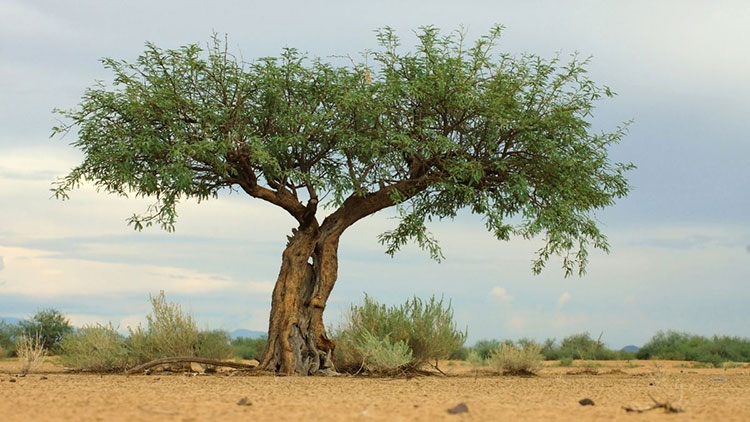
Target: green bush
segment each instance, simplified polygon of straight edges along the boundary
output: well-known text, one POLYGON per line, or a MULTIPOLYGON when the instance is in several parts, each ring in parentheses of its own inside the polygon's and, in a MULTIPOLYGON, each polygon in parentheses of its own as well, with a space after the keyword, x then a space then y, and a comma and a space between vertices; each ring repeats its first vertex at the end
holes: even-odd
POLYGON ((718 367, 726 361, 743 362, 750 362, 750 340, 737 337, 719 336, 707 337, 672 331, 662 332, 660 331, 636 353, 637 359, 650 359, 683 360, 708 363, 718 367))
POLYGON ((78 370, 107 372, 123 370, 140 363, 135 357, 124 339, 111 325, 97 325, 85 326, 65 336, 60 344, 61 353, 60 357, 64 366, 78 370))
POLYGON ((5 323, 4 321, 0 321, 0 357, 10 357, 15 355, 15 346, 17 338, 21 335, 21 329, 19 325, 5 323))
POLYGON ((255 338, 251 338, 239 337, 231 341, 231 346, 233 349, 234 356, 241 359, 252 360, 260 360, 267 344, 267 337, 255 338))
POLYGON ((532 341, 527 341, 518 345, 506 342, 500 345, 491 355, 488 362, 492 368, 505 374, 516 375, 528 375, 536 373, 541 367, 543 356, 541 353, 543 347, 532 341))
POLYGON ((230 336, 228 332, 221 330, 214 330, 212 331, 202 331, 198 333, 198 339, 196 347, 196 355, 200 357, 218 360, 228 359, 233 357, 233 349, 230 343, 230 336))
MULTIPOLYGON (((442 299, 438 300, 433 296, 427 302, 415 297, 400 306, 386 307, 365 295, 364 302, 361 306, 353 305, 343 325, 335 332, 334 337, 337 345, 334 355, 334 363, 339 371, 348 372, 355 372, 360 370, 368 352, 363 349, 363 339, 370 335, 381 341, 376 347, 386 348, 384 341, 390 342, 392 352, 400 347, 399 343, 406 345, 411 352, 411 360, 403 366, 412 369, 418 369, 429 361, 447 358, 456 350, 461 348, 466 338, 466 333, 458 330, 453 320, 453 313, 450 304, 445 305, 442 299)), ((364 343, 376 346, 376 343, 364 343)))
POLYGON ((360 332, 358 340, 354 346, 357 350, 358 354, 362 357, 362 368, 371 373, 375 373, 387 375, 396 373, 407 366, 413 359, 412 351, 404 341, 392 341, 388 336, 380 339, 365 329, 360 332))
POLYGON ((497 340, 488 340, 484 339, 476 342, 472 349, 472 350, 476 352, 481 359, 485 361, 489 359, 493 352, 500 346, 500 342, 497 340))
POLYGON ((448 359, 453 360, 467 361, 469 354, 471 350, 470 348, 462 346, 452 351, 448 358, 448 359))
MULTIPOLYGON (((229 335, 224 331, 198 331, 192 316, 183 313, 179 305, 167 302, 163 291, 157 296, 150 296, 153 312, 147 316, 147 327, 129 328, 129 337, 122 338, 110 324, 106 326, 88 326, 64 337, 62 342, 63 362, 68 367, 81 370, 102 371, 113 371, 127 368, 159 358, 170 357, 190 357, 195 356, 220 360, 232 357, 233 353, 229 335)), ((184 368, 188 365, 179 365, 177 367, 184 368)))
POLYGON ((196 346, 198 342, 198 329, 191 315, 183 313, 179 304, 167 302, 163 291, 157 296, 150 296, 152 307, 152 313, 147 315, 148 329, 146 337, 151 348, 155 354, 152 358, 188 356, 194 356, 196 346))
POLYGON ((30 320, 25 320, 20 322, 21 331, 28 337, 33 337, 38 335, 44 349, 54 354, 59 352, 58 345, 65 335, 71 333, 73 329, 67 317, 61 312, 52 308, 38 311, 30 320))

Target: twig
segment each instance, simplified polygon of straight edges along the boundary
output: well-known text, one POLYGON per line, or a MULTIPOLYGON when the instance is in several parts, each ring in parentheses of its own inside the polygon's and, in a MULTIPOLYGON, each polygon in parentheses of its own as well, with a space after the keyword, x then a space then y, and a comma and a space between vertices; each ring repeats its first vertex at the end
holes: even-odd
MULTIPOLYGON (((663 402, 660 402, 657 400, 649 393, 648 395, 654 403, 648 406, 623 406, 623 409, 627 412, 635 412, 640 413, 656 409, 662 408, 668 413, 679 413, 684 412, 684 409, 667 401, 663 402)), ((682 402, 682 388, 681 390, 681 394, 679 402, 682 402)))
POLYGON ((237 369, 253 369, 257 367, 257 365, 251 365, 240 363, 223 361, 197 357, 168 357, 154 360, 137 366, 126 371, 125 374, 133 374, 141 372, 156 366, 174 363, 195 363, 204 364, 222 367, 229 367, 237 369))
POLYGON ((431 366, 441 374, 444 376, 448 376, 438 367, 438 361, 437 359, 434 365, 430 364, 431 366))

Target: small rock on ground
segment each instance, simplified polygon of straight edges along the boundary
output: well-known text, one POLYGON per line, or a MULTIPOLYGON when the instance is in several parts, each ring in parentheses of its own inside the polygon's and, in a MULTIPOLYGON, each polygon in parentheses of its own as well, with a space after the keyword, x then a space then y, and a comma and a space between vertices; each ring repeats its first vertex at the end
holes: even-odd
POLYGON ((454 407, 447 410, 448 414, 455 414, 466 413, 469 411, 467 405, 464 403, 460 403, 454 407))

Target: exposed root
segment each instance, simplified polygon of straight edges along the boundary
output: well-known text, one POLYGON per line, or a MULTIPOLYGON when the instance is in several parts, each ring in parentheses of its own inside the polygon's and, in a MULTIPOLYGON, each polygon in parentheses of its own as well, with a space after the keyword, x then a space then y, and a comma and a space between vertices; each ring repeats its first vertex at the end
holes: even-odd
POLYGON ((197 357, 169 357, 167 358, 161 358, 137 366, 126 371, 125 374, 135 374, 160 365, 176 363, 196 363, 216 366, 219 367, 228 367, 238 369, 254 369, 258 365, 252 365, 240 363, 223 361, 197 357))

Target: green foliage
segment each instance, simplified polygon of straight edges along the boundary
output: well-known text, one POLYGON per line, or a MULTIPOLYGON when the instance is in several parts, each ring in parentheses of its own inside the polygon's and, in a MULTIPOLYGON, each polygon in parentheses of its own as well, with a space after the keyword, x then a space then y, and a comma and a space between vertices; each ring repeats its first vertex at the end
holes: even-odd
POLYGON ((590 128, 595 101, 613 95, 609 88, 596 85, 586 74, 587 61, 574 56, 564 64, 557 56, 549 61, 531 54, 513 56, 496 51, 501 26, 471 44, 462 32, 446 36, 434 27, 423 27, 415 50, 402 53, 397 35, 388 27, 377 32, 379 48, 368 53, 365 62, 344 67, 308 59, 295 49, 285 49, 280 56, 244 63, 232 55, 216 37, 206 51, 194 44, 167 51, 150 44, 134 63, 104 58, 103 65, 113 73, 112 84, 99 83, 86 91, 78 108, 60 112, 68 122, 53 130, 56 135, 76 128, 74 146, 83 152, 83 162, 55 184, 54 195, 64 199, 86 180, 108 193, 152 197, 155 202, 143 215, 134 215, 129 221, 136 229, 155 224, 172 231, 178 202, 187 198, 209 199, 222 189, 235 188, 281 207, 303 224, 314 218, 319 197, 331 198, 330 206, 355 210, 354 221, 387 207, 398 205, 399 225, 379 238, 390 255, 411 239, 439 260, 440 248, 425 226, 429 220, 454 217, 461 208, 483 216, 487 229, 499 239, 541 237, 545 242, 532 266, 539 273, 551 255, 560 255, 565 273, 584 272, 590 247, 608 250, 606 237, 599 231, 593 213, 627 194, 629 187, 623 174, 633 165, 610 162, 607 151, 625 135, 625 128, 595 134, 590 128))
POLYGON ((471 351, 471 349, 467 347, 463 346, 459 348, 452 351, 448 358, 448 359, 452 360, 456 360, 465 361, 467 360, 471 351))
POLYGON ((710 363, 717 368, 725 361, 741 362, 750 362, 750 339, 725 336, 714 336, 710 338, 673 331, 659 332, 650 339, 636 354, 639 359, 652 359, 683 360, 710 363))
POLYGON ((34 337, 38 334, 43 347, 51 353, 58 353, 58 343, 62 340, 63 336, 74 331, 68 319, 62 312, 55 309, 46 309, 38 312, 29 320, 20 321, 21 331, 28 337, 34 337))
POLYGON ((234 356, 242 359, 253 360, 260 360, 268 342, 266 337, 256 338, 249 338, 239 337, 231 341, 231 346, 233 349, 234 356))
POLYGON ((354 345, 358 355, 362 356, 362 368, 370 373, 385 374, 392 374, 396 373, 410 364, 413 358, 412 349, 403 341, 393 341, 387 336, 384 338, 378 338, 367 330, 363 329, 359 334, 357 341, 354 345))
POLYGON ((340 371, 357 372, 369 356, 363 345, 371 345, 374 349, 368 353, 382 353, 389 358, 384 360, 393 362, 403 349, 400 343, 407 345, 412 358, 404 365, 412 369, 417 369, 429 361, 447 358, 456 350, 462 347, 467 334, 458 330, 453 320, 453 314, 450 304, 445 305, 442 299, 438 300, 433 296, 426 302, 416 297, 399 306, 388 307, 378 303, 366 295, 361 306, 353 305, 344 324, 334 334, 337 345, 334 356, 336 366, 340 371))
POLYGON ((506 342, 500 345, 491 355, 488 361, 491 367, 498 371, 512 375, 528 375, 536 373, 541 367, 541 363, 543 359, 541 352, 542 346, 532 341, 516 344, 506 342))
POLYGON ((228 359, 234 356, 234 350, 230 344, 231 339, 228 332, 221 330, 213 330, 211 331, 200 331, 198 334, 198 340, 195 349, 196 355, 201 357, 218 360, 228 359))
POLYGON ((159 358, 170 357, 186 357, 195 356, 220 360, 230 358, 233 354, 229 334, 222 330, 206 331, 198 331, 191 315, 183 313, 179 304, 167 302, 163 290, 158 296, 150 296, 153 311, 146 316, 148 323, 146 328, 139 326, 134 329, 129 327, 129 336, 123 337, 110 325, 86 326, 64 337, 61 345, 63 363, 73 369, 108 372, 124 369, 159 358))
POLYGON ((194 356, 198 342, 198 329, 191 315, 183 313, 180 306, 175 303, 168 303, 162 290, 158 296, 150 296, 152 307, 152 313, 147 316, 148 330, 145 335, 149 348, 154 354, 151 358, 183 356, 194 356))
POLYGON ((9 357, 15 355, 15 348, 16 340, 20 335, 22 331, 20 326, 15 324, 9 324, 3 321, 0 321, 0 357, 9 357))
POLYGON ((142 362, 130 346, 111 324, 105 325, 87 325, 64 337, 60 345, 62 362, 65 367, 86 371, 109 372, 124 370, 142 362))
POLYGON ((471 349, 477 353, 479 358, 485 361, 489 359, 493 352, 500 346, 500 342, 497 340, 488 340, 479 340, 471 349))
POLYGON ((571 357, 563 357, 565 358, 561 358, 560 361, 559 365, 562 367, 568 367, 573 366, 573 358, 571 357))

